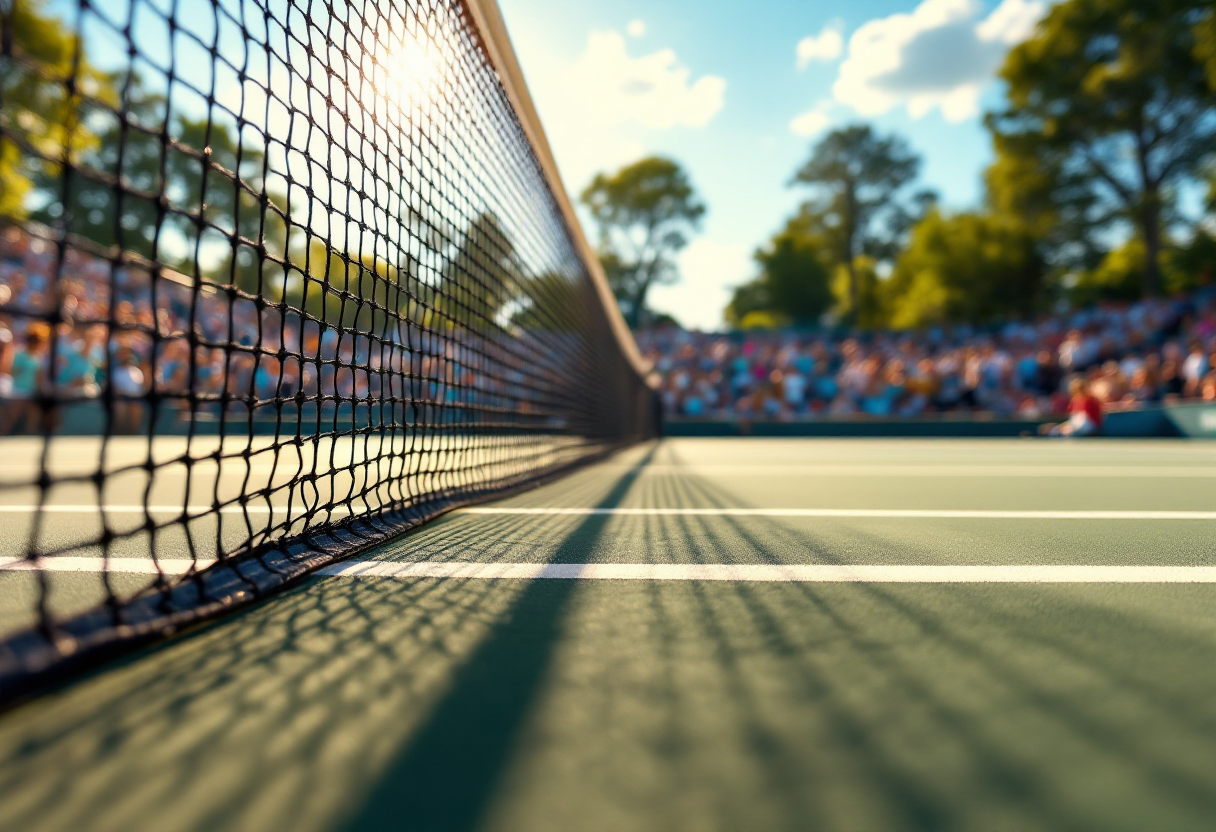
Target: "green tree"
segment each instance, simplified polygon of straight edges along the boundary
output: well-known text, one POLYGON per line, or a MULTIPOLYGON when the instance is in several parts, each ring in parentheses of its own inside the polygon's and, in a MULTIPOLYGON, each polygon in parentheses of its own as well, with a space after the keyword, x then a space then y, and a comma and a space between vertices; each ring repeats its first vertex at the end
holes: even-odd
POLYGON ((303 252, 294 252, 303 270, 292 270, 282 295, 276 295, 270 287, 262 294, 277 302, 281 296, 289 305, 333 325, 382 336, 397 325, 399 318, 420 319, 423 311, 410 305, 413 301, 402 288, 405 279, 401 269, 380 258, 330 246, 321 238, 313 236, 303 252))
POLYGON ((761 319, 765 320, 765 328, 787 325, 790 321, 772 310, 773 305, 762 276, 734 287, 730 302, 724 311, 724 317, 727 323, 736 328, 752 328, 749 323, 761 319))
POLYGON ((581 194, 581 201, 589 210, 599 229, 599 255, 607 277, 628 323, 635 328, 645 323, 647 295, 654 285, 674 282, 679 277, 673 257, 687 245, 689 234, 698 227, 706 210, 688 176, 679 164, 669 159, 650 157, 626 166, 612 174, 598 174, 581 194))
POLYGON ((851 270, 843 264, 838 264, 834 270, 831 282, 832 293, 836 302, 835 309, 839 318, 863 329, 875 329, 889 326, 890 312, 887 301, 887 288, 889 281, 881 280, 878 273, 878 263, 872 258, 861 255, 853 259, 851 270), (858 287, 858 306, 852 306, 851 290, 855 280, 858 287))
POLYGON ((1205 68, 1210 88, 1216 92, 1216 9, 1209 8, 1198 16, 1194 26, 1196 44, 1195 53, 1198 60, 1202 62, 1205 68))
MULTIPOLYGON (((1135 300, 1140 296, 1144 282, 1144 244, 1139 238, 1131 238, 1122 245, 1112 250, 1093 268, 1079 273, 1070 291, 1071 298, 1080 305, 1091 304, 1101 300, 1135 300)), ((1170 293, 1190 291, 1209 284, 1216 273, 1216 239, 1199 228, 1187 243, 1170 247, 1161 253, 1161 276, 1164 290, 1170 293)))
POLYGON ((1034 241, 1042 259, 1049 268, 1053 279, 1092 268, 1102 259, 1104 246, 1101 231, 1109 222, 1088 178, 1068 164, 1067 154, 1057 149, 1043 147, 1039 137, 993 133, 994 160, 985 173, 986 212, 1007 227, 1021 226, 1034 241))
POLYGON ((437 302, 452 320, 469 328, 483 331, 494 326, 497 312, 520 293, 520 270, 513 242, 496 215, 486 211, 475 217, 465 232, 455 254, 447 263, 439 289, 437 302))
POLYGON ((1067 0, 1053 7, 1031 38, 1011 51, 1000 73, 1008 88, 1008 107, 988 120, 994 135, 1029 158, 1049 160, 1045 170, 1089 190, 1092 200, 1087 219, 1097 229, 1119 219, 1129 223, 1144 244, 1144 294, 1153 295, 1160 289, 1160 256, 1179 181, 1195 174, 1216 145, 1216 124, 1212 117, 1213 95, 1197 52, 1195 23, 1201 15, 1211 16, 1210 0, 1067 0))
POLYGON ((79 39, 59 20, 48 11, 44 0, 0 3, 0 120, 0 215, 24 218, 35 178, 45 177, 65 160, 75 162, 80 154, 95 144, 95 138, 85 124, 84 95, 110 102, 115 96, 105 77, 81 56, 79 39), (71 88, 63 79, 74 78, 76 82, 71 88))
POLYGON ((1107 252, 1093 268, 1075 274, 1069 290, 1069 296, 1073 302, 1083 306, 1106 300, 1132 301, 1142 296, 1145 279, 1145 245, 1139 238, 1131 238, 1122 245, 1107 252))
POLYGON ((857 258, 863 255, 886 262, 897 252, 902 240, 917 214, 933 201, 933 196, 926 192, 905 199, 905 191, 918 176, 921 160, 899 136, 878 136, 869 125, 856 125, 827 134, 814 148, 810 158, 795 174, 794 183, 813 187, 812 199, 801 210, 805 216, 815 218, 835 264, 842 265, 848 275, 848 307, 855 312, 863 305, 857 258))
POLYGON ((1166 271, 1166 289, 1172 291, 1185 291, 1204 286, 1210 286, 1216 278, 1216 237, 1201 228, 1195 230, 1190 240, 1167 254, 1166 271))
POLYGON ((235 285, 246 291, 270 296, 273 292, 266 278, 283 271, 277 264, 263 259, 267 254, 282 260, 288 257, 287 197, 265 188, 266 154, 264 148, 239 140, 232 128, 208 118, 193 119, 182 115, 172 127, 176 139, 166 159, 166 190, 176 210, 172 217, 178 233, 191 245, 197 236, 195 217, 207 223, 211 240, 224 247, 224 255, 211 270, 218 282, 235 285))
POLYGON ((137 74, 129 71, 103 76, 106 90, 122 103, 126 125, 108 108, 100 107, 84 119, 94 127, 88 145, 73 155, 74 172, 64 181, 62 165, 40 165, 29 180, 40 206, 31 212, 32 219, 54 225, 106 247, 116 247, 188 273, 195 273, 194 258, 197 250, 203 271, 219 283, 235 285, 248 292, 272 294, 263 273, 282 272, 282 267, 265 260, 267 253, 282 261, 287 257, 286 198, 264 191, 265 151, 237 141, 234 130, 217 121, 178 116, 168 124, 170 140, 161 139, 167 105, 163 96, 148 91, 137 74), (186 250, 184 258, 175 259, 169 252, 186 250))
POLYGON ((31 214, 38 221, 61 226, 68 232, 107 247, 115 246, 149 259, 154 259, 154 242, 162 219, 157 203, 141 194, 158 194, 166 188, 161 162, 163 153, 155 119, 163 116, 166 102, 162 96, 147 94, 138 76, 131 73, 117 73, 105 77, 107 87, 122 104, 129 121, 147 128, 124 127, 115 114, 103 108, 92 114, 91 120, 96 126, 95 140, 73 159, 74 171, 64 179, 65 171, 59 166, 43 166, 34 178, 34 187, 43 197, 41 206, 31 214), (111 181, 119 181, 123 187, 116 190, 111 181))
POLYGON ((129 68, 107 73, 95 69, 78 36, 48 11, 42 0, 0 4, 0 100, 0 213, 51 224, 105 247, 115 247, 193 274, 194 250, 218 282, 232 283, 252 293, 263 290, 262 270, 283 270, 275 264, 263 265, 267 254, 279 260, 287 259, 286 199, 263 191, 266 153, 237 139, 235 123, 180 115, 167 121, 170 108, 163 95, 149 91, 137 72, 129 68), (206 228, 201 239, 199 220, 206 228))
POLYGON ((832 306, 831 271, 824 261, 822 242, 808 226, 806 217, 798 214, 762 248, 755 252, 754 257, 760 268, 758 278, 736 288, 731 302, 726 311, 727 321, 740 327, 750 313, 765 312, 770 320, 778 320, 801 324, 815 323, 832 306))
POLYGON ((900 256, 884 289, 892 327, 909 328, 930 324, 955 322, 982 323, 1009 317, 1029 317, 1043 305, 1045 269, 1032 237, 1024 227, 987 214, 969 213, 947 216, 934 210, 913 229, 908 247, 900 256))

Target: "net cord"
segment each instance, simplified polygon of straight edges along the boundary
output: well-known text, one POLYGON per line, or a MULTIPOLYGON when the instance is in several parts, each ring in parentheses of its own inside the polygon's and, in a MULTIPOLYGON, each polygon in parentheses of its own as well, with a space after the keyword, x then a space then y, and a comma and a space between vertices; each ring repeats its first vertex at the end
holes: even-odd
POLYGON ((660 382, 659 376, 643 356, 620 310, 595 251, 586 238, 564 183, 538 113, 531 97, 498 4, 495 0, 460 0, 470 20, 472 32, 480 38, 482 48, 496 72, 539 162, 580 256, 583 261, 608 316, 613 334, 621 350, 636 371, 656 391, 660 382))

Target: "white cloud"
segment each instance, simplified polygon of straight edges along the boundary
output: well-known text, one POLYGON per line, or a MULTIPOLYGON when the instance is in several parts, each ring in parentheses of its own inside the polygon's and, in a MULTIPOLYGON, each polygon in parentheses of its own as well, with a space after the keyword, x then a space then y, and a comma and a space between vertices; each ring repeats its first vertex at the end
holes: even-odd
POLYGON ((563 79, 565 105, 571 109, 568 115, 580 118, 591 124, 614 125, 634 122, 653 129, 665 129, 676 126, 705 127, 723 107, 726 80, 709 74, 692 81, 690 70, 679 63, 673 50, 665 49, 634 58, 628 54, 626 42, 620 32, 592 32, 585 51, 563 79))
POLYGON ((810 63, 814 61, 830 62, 839 58, 843 52, 844 42, 842 34, 842 25, 839 21, 828 24, 817 36, 808 36, 799 41, 796 48, 797 68, 802 70, 810 63))
POLYGON ((630 36, 635 38, 642 37, 646 32, 646 25, 644 21, 639 19, 634 19, 626 26, 626 33, 630 36))
POLYGON ((723 324, 723 312, 732 295, 732 287, 748 280, 753 276, 754 268, 749 247, 719 242, 709 237, 701 237, 693 240, 677 259, 682 281, 671 286, 657 286, 651 292, 647 302, 653 309, 671 314, 684 326, 692 329, 713 330, 721 329, 723 324))
POLYGON ((1046 10, 1045 4, 1036 0, 1005 0, 988 18, 977 26, 977 33, 981 40, 1013 46, 1029 38, 1038 22, 1042 19, 1046 10))
POLYGON ((1047 10, 1047 0, 1004 0, 985 19, 977 20, 983 8, 978 0, 924 0, 909 14, 898 14, 870 21, 858 29, 849 40, 848 52, 833 89, 836 100, 867 116, 880 115, 899 105, 906 106, 911 117, 920 118, 937 108, 949 122, 959 122, 978 116, 980 97, 1011 46, 1027 38, 1047 10))
POLYGON ((653 132, 680 126, 699 128, 709 123, 723 106, 726 81, 714 76, 693 77, 689 69, 681 65, 672 50, 662 50, 634 58, 624 35, 617 32, 593 32, 582 55, 573 64, 554 63, 536 74, 531 89, 539 107, 564 180, 575 194, 598 172, 611 170, 657 150, 653 132))
MULTIPOLYGON (((612 135, 610 131, 586 131, 567 121, 549 127, 548 132, 554 144, 563 180, 573 198, 599 172, 610 172, 644 157, 654 151, 643 142, 633 139, 612 135)), ((584 228, 590 228, 585 217, 584 228)))
POLYGON ((819 102, 811 109, 795 117, 789 124, 790 131, 796 135, 803 137, 810 137, 823 131, 831 123, 830 112, 834 105, 831 100, 824 100, 819 102))

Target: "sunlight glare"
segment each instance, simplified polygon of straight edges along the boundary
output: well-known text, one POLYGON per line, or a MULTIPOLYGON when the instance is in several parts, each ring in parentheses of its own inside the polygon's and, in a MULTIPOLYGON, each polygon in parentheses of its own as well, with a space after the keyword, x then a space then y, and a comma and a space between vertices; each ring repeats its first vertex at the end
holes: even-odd
POLYGON ((428 111, 432 97, 440 88, 444 66, 443 51, 440 44, 424 37, 420 38, 407 34, 402 39, 394 53, 383 57, 380 62, 376 87, 378 94, 392 106, 409 111, 428 111))

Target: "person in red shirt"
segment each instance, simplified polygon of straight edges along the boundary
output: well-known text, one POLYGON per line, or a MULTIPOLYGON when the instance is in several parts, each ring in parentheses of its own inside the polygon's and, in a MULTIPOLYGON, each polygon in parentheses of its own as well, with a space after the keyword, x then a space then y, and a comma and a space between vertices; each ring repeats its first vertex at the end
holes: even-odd
POLYGON ((1089 392, 1088 382, 1078 377, 1070 383, 1070 398, 1068 408, 1069 418, 1067 422, 1053 426, 1046 431, 1048 435, 1081 437, 1100 435, 1102 423, 1101 402, 1089 392))

